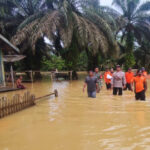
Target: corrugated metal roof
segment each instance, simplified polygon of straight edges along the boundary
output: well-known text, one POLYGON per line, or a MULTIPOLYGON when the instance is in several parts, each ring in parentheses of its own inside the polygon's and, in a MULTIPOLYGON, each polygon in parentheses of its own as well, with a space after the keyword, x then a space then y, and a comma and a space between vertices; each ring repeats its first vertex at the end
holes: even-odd
POLYGON ((14 51, 17 53, 20 53, 20 50, 7 40, 4 36, 0 34, 0 40, 1 40, 6 44, 14 51))

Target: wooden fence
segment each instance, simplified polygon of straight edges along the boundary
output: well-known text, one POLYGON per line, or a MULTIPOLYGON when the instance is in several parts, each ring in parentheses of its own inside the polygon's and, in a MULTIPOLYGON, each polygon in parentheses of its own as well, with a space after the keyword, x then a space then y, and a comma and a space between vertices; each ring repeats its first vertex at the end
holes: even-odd
POLYGON ((0 98, 0 118, 3 118, 4 117, 12 114, 27 108, 35 105, 36 104, 35 101, 37 100, 41 100, 39 99, 45 98, 52 95, 55 95, 55 97, 58 97, 58 91, 56 90, 52 93, 38 98, 34 97, 36 96, 29 93, 31 92, 28 92, 24 93, 23 97, 18 94, 17 94, 14 96, 13 97, 10 101, 10 99, 7 99, 7 97, 4 97, 0 98))
POLYGON ((35 105, 35 96, 30 94, 30 92, 26 92, 22 98, 19 94, 17 94, 10 100, 5 97, 0 98, 0 118, 2 118, 11 114, 15 113, 24 109, 32 106, 35 105))

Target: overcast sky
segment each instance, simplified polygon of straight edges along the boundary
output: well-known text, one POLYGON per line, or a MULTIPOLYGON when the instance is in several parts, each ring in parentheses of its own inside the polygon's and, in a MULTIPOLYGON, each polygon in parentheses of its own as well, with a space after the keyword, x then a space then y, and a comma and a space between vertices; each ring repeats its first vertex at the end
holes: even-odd
MULTIPOLYGON (((102 5, 106 5, 111 6, 113 0, 100 0, 101 4, 102 5)), ((150 0, 141 0, 141 2, 150 1, 150 0)))

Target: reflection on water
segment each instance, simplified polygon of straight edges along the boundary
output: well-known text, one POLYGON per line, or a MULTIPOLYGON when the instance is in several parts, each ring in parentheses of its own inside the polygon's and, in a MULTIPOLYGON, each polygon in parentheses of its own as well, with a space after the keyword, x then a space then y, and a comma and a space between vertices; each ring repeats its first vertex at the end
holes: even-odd
MULTIPOLYGON (((25 110, 13 115, 0 120, 0 150, 71 150, 150 150, 150 91, 147 92, 147 102, 136 102, 134 99, 134 94, 130 92, 125 92, 123 97, 113 96, 112 95, 111 91, 106 91, 105 88, 98 95, 96 99, 88 99, 86 93, 82 93, 83 80, 79 81, 66 82, 66 81, 52 83, 47 81, 31 84, 26 84, 28 90, 37 95, 37 97, 48 94, 55 89, 58 89, 59 93, 59 97, 55 99, 53 96, 50 98, 39 101, 36 106, 25 110)), ((11 97, 16 93, 23 94, 24 91, 19 91, 15 92, 2 94, 0 96, 6 96, 11 97)))

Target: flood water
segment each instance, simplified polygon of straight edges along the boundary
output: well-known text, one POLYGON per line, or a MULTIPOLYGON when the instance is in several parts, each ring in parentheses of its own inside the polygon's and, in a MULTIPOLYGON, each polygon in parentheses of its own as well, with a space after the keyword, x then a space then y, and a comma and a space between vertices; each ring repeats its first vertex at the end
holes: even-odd
MULTIPOLYGON (((150 150, 150 89, 147 93, 147 102, 139 102, 135 101, 133 92, 124 92, 123 97, 113 96, 111 91, 106 91, 104 87, 100 94, 98 94, 96 99, 88 99, 86 93, 82 94, 83 80, 69 82, 65 81, 57 82, 44 81, 26 85, 31 93, 34 93, 38 97, 47 94, 57 88, 59 92, 59 97, 57 98, 53 97, 40 100, 35 106, 12 115, 0 120, 0 150, 150 150)), ((22 94, 26 91, 20 91, 2 94, 0 96, 12 97, 16 93, 22 94)))

